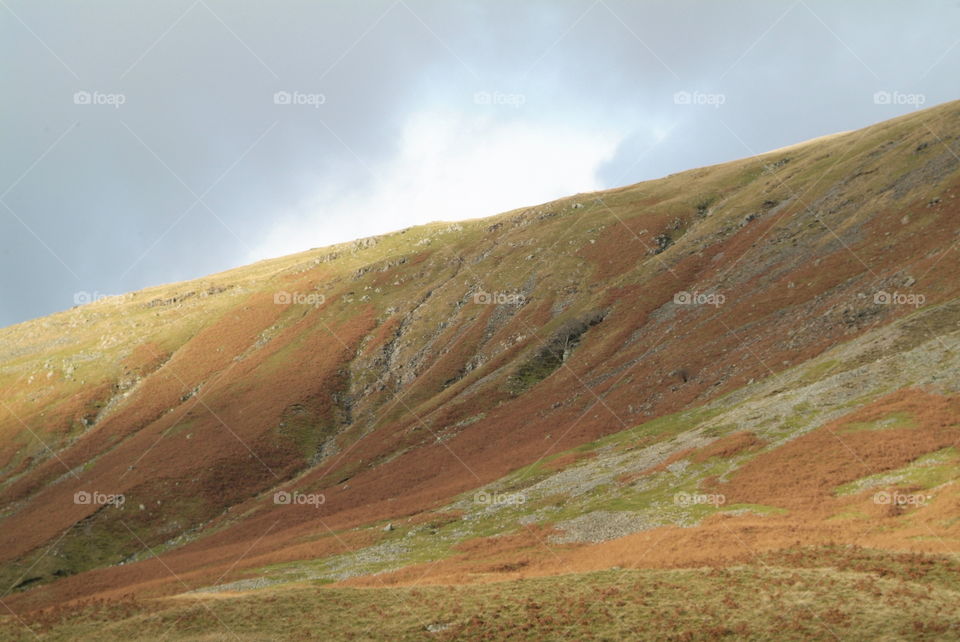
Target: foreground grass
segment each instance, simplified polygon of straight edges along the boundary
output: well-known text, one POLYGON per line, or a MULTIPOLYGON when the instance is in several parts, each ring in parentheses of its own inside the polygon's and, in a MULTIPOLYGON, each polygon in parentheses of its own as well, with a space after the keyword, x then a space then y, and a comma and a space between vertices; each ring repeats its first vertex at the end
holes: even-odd
POLYGON ((956 639, 960 634, 960 565, 951 558, 875 552, 840 547, 795 550, 769 554, 746 566, 666 570, 617 570, 477 585, 349 589, 306 584, 239 594, 201 594, 147 601, 96 602, 40 614, 0 619, 0 638, 7 640, 170 640, 294 640, 317 639, 356 640, 484 639, 501 640, 585 639, 590 640, 643 639, 703 640, 724 638, 765 640, 834 639, 956 639))

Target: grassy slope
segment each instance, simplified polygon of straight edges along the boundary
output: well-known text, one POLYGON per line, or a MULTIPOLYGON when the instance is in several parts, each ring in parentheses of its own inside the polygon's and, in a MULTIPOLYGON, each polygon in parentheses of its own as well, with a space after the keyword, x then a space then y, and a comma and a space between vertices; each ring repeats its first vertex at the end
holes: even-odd
MULTIPOLYGON (((446 578, 510 574, 518 561, 548 575, 561 569, 534 554, 459 548, 472 539, 516 531, 522 519, 535 514, 542 528, 596 511, 627 512, 659 523, 689 525, 719 511, 749 509, 785 528, 802 519, 860 518, 855 537, 890 527, 879 516, 833 499, 826 514, 823 487, 802 487, 817 496, 820 513, 769 491, 750 466, 825 421, 908 385, 936 385, 927 375, 898 379, 878 370, 875 383, 844 399, 816 400, 839 386, 851 387, 842 376, 878 357, 905 354, 935 336, 948 337, 958 294, 956 255, 949 253, 958 165, 948 149, 960 131, 955 104, 809 145, 459 225, 432 224, 372 240, 315 251, 84 307, 1 331, 0 509, 4 538, 3 581, 37 583, 169 549, 164 565, 144 562, 59 581, 6 599, 21 609, 123 586, 161 595, 183 589, 168 577, 172 570, 192 588, 278 569, 280 578, 340 576, 447 558, 446 578), (578 468, 595 477, 592 461, 611 462, 607 478, 590 492, 536 495, 554 477, 578 468), (269 503, 276 484, 328 496, 322 514, 269 503), (129 496, 125 513, 78 507, 70 500, 78 488, 122 492, 129 496), (480 511, 471 493, 488 482, 491 489, 532 494, 523 507, 480 511), (557 368, 542 352, 597 315, 603 322, 583 334, 573 357, 557 368), (876 290, 921 291, 932 306, 919 317, 905 306, 873 306, 876 290), (710 442, 751 426, 765 444, 758 448, 709 455, 710 442), (678 508, 671 502, 676 492, 734 490, 729 505, 678 508), (723 307, 672 305, 676 291, 724 292, 723 307), (524 294, 524 306, 475 305, 476 291, 524 294), (274 304, 275 291, 324 294, 322 306, 274 304), (386 563, 344 552, 407 541, 386 563), (862 336, 873 344, 812 361, 826 349, 862 336), (672 456, 682 476, 646 468, 672 456), (813 401, 788 396, 808 383, 813 401), (402 527, 386 534, 381 526, 397 520, 402 527), (404 524, 425 521, 428 527, 411 531, 404 524)), ((954 479, 948 446, 952 433, 938 414, 922 427, 925 441, 898 457, 881 456, 911 410, 909 398, 889 414, 853 423, 881 425, 885 437, 861 439, 849 468, 863 468, 834 483, 840 498, 854 483, 873 488, 876 476, 919 488, 945 485, 954 479), (911 471, 911 461, 937 451, 947 458, 933 473, 911 471)), ((925 525, 942 543, 955 522, 948 509, 925 525)), ((572 552, 564 565, 585 570, 602 563, 572 552)))
POLYGON ((542 640, 581 639, 604 640, 649 638, 687 640, 736 639, 932 639, 956 636, 958 628, 957 562, 853 549, 823 548, 795 550, 755 559, 751 566, 647 571, 608 571, 475 586, 390 589, 332 589, 304 584, 281 591, 273 590, 238 596, 185 596, 152 603, 129 601, 84 604, 25 619, 19 629, 9 626, 10 639, 31 639, 26 627, 48 639, 153 640, 175 633, 180 640, 329 639, 491 639, 542 640))

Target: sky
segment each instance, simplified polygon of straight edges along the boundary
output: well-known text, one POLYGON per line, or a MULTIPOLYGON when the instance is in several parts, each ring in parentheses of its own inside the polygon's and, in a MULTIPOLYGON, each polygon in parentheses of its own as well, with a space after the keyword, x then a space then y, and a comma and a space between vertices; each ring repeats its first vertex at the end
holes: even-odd
POLYGON ((143 0, 0 0, 0 327, 42 316, 94 298, 197 277, 268 258, 433 221, 475 218, 586 191, 614 187, 762 152, 825 134, 863 126, 960 97, 960 0, 831 0, 663 0, 383 0, 355 1, 143 0))

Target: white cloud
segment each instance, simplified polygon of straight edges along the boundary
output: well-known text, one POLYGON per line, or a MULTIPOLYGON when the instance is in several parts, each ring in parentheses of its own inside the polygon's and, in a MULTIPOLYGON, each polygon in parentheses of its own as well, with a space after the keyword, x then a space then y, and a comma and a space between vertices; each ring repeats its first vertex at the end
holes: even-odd
POLYGON ((314 194, 293 209, 273 216, 278 222, 249 257, 250 261, 274 257, 437 220, 459 220, 496 214, 508 210, 602 187, 596 171, 615 154, 621 137, 599 129, 582 129, 538 121, 534 123, 517 119, 502 121, 484 116, 432 112, 415 115, 405 126, 396 158, 368 169, 378 178, 362 191, 331 184, 321 185, 314 194))

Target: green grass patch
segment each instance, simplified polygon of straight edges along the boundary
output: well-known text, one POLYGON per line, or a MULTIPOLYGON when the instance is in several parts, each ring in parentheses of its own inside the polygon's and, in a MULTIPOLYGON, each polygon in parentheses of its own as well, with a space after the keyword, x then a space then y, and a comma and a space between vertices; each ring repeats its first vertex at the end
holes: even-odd
POLYGON ((895 412, 883 418, 868 422, 852 422, 843 427, 840 433, 849 433, 870 430, 880 430, 906 428, 916 428, 916 422, 910 413, 904 412, 895 412))
POLYGON ((960 478, 960 452, 953 446, 920 457, 903 468, 867 476, 839 486, 835 489, 834 494, 840 496, 855 494, 865 490, 882 486, 912 486, 924 489, 930 489, 960 478))

